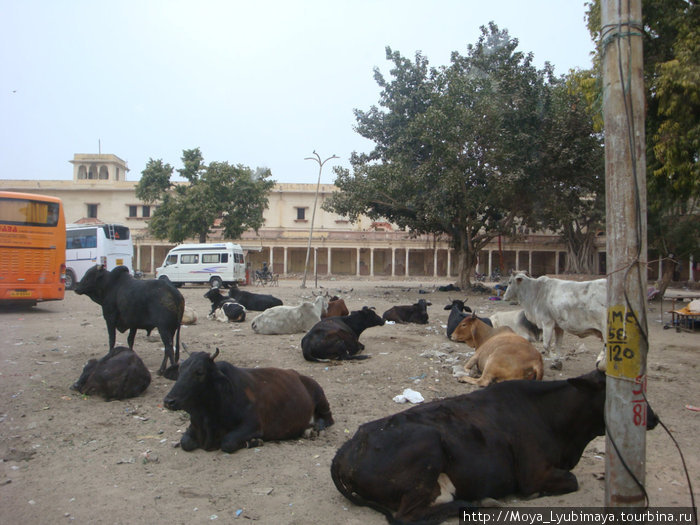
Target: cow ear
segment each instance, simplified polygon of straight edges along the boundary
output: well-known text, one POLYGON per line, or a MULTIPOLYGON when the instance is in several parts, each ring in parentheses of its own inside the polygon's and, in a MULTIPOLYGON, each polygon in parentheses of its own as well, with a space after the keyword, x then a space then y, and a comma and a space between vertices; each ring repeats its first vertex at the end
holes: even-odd
POLYGON ((217 347, 214 354, 210 357, 210 360, 213 361, 219 354, 219 348, 217 347))

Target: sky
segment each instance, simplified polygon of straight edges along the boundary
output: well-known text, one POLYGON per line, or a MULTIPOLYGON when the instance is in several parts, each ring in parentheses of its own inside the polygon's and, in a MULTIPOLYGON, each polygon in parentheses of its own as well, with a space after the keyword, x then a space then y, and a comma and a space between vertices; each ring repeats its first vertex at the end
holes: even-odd
POLYGON ((269 168, 276 182, 317 183, 320 163, 305 159, 317 152, 322 160, 337 155, 323 165, 321 183, 334 183, 333 166, 348 167, 351 152, 369 152, 374 144, 355 133, 354 109, 366 110, 378 103, 380 90, 374 78, 375 67, 388 79, 391 64, 386 60, 386 46, 412 60, 418 51, 435 67, 448 65, 451 51, 467 54, 467 46, 479 40, 480 28, 492 21, 519 41, 519 50, 533 55, 537 68, 550 61, 559 76, 574 68, 589 69, 594 45, 586 29, 584 0, 498 0, 491 2, 471 0, 247 0, 0 0, 0 179, 71 180, 74 153, 112 153, 128 162, 127 180, 138 181, 149 159, 160 159, 180 169, 182 150, 199 147, 205 160, 269 168))

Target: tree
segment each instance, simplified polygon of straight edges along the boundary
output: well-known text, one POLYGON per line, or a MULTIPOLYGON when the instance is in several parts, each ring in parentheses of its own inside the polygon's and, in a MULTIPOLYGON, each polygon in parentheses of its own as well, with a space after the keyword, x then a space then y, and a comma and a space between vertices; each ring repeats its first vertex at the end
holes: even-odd
POLYGON ((258 230, 263 225, 263 212, 268 203, 267 196, 275 181, 267 179, 271 175, 269 170, 260 168, 254 170, 242 165, 232 165, 226 162, 213 162, 206 166, 200 149, 183 150, 183 167, 177 171, 189 182, 174 184, 169 180, 174 168, 166 164, 150 159, 136 188, 136 196, 145 202, 160 202, 149 222, 149 231, 154 237, 178 243, 193 237, 204 243, 216 220, 220 218, 225 238, 239 238, 246 229, 258 230))
MULTIPOLYGON (((658 297, 662 297, 672 277, 675 261, 692 256, 700 260, 700 227, 698 201, 700 197, 700 99, 700 9, 695 0, 643 0, 642 13, 644 68, 646 95, 646 121, 645 125, 647 170, 648 236, 648 247, 672 263, 664 265, 665 270, 660 283, 658 297)), ((592 0, 588 5, 588 26, 593 38, 597 40, 600 34, 600 0, 592 0)))
POLYGON ((537 189, 547 196, 547 202, 536 208, 528 221, 533 227, 559 232, 567 247, 567 261, 564 272, 594 274, 597 266, 595 244, 596 235, 604 227, 605 211, 604 189, 605 185, 603 136, 595 131, 595 111, 591 104, 589 92, 592 75, 590 71, 573 71, 552 84, 550 114, 543 126, 544 136, 541 153, 541 179, 537 189))
POLYGON ((540 129, 548 102, 546 85, 551 75, 549 66, 539 72, 532 64, 532 55, 516 52, 518 42, 492 23, 482 33, 477 44, 468 46, 466 57, 454 52, 449 66, 433 69, 419 52, 413 62, 387 47, 386 57, 393 63, 391 82, 375 69, 375 78, 381 89, 379 107, 373 106, 367 111, 355 110, 356 132, 376 143, 369 154, 353 153, 351 157, 352 175, 348 169, 336 168, 336 185, 340 190, 324 203, 325 208, 355 219, 362 213, 374 219, 386 218, 415 234, 447 235, 458 255, 459 284, 467 287, 480 249, 496 236, 512 233, 516 218, 533 209, 534 192, 526 190, 538 174, 540 129))

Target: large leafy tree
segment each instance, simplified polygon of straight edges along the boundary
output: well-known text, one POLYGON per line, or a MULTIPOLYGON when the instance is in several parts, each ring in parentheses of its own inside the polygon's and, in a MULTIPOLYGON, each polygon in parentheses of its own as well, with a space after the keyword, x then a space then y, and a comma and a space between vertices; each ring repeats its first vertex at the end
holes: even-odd
POLYGON ((543 125, 543 138, 541 145, 541 178, 538 185, 538 191, 547 196, 547 201, 537 206, 527 221, 535 227, 559 232, 567 247, 566 272, 591 274, 595 273, 597 264, 595 242, 596 234, 604 227, 605 211, 604 191, 605 187, 603 138, 601 133, 595 133, 596 113, 590 97, 591 71, 572 71, 566 76, 551 84, 551 101, 549 114, 543 125))
MULTIPOLYGON (((700 193, 700 9, 695 0, 642 0, 644 70, 646 97, 646 137, 648 228, 648 246, 669 262, 694 256, 695 260, 700 260, 700 226, 698 201, 700 193)), ((600 35, 600 0, 592 0, 588 5, 588 27, 593 38, 598 40, 600 35)), ((659 287, 662 296, 671 279, 675 265, 666 263, 659 287)))
POLYGON ((160 160, 149 160, 136 187, 136 196, 145 202, 160 202, 149 222, 149 231, 156 238, 166 238, 171 242, 181 242, 190 238, 198 238, 199 242, 205 242, 216 220, 220 218, 225 238, 237 238, 248 229, 258 230, 263 225, 263 212, 268 204, 267 196, 274 185, 269 170, 259 168, 254 170, 242 165, 232 165, 226 162, 213 162, 206 165, 199 148, 183 151, 182 159, 183 167, 177 171, 189 182, 176 184, 169 181, 174 169, 160 160))
POLYGON ((533 209, 534 192, 527 190, 539 173, 541 124, 547 112, 549 69, 537 70, 532 64, 532 56, 515 50, 519 42, 491 23, 482 33, 476 44, 468 46, 466 56, 453 52, 449 66, 431 69, 427 59, 417 52, 413 62, 387 47, 387 59, 393 63, 390 81, 375 69, 375 79, 382 89, 379 104, 366 111, 355 110, 357 132, 376 144, 370 153, 353 153, 351 159, 352 171, 336 167, 336 184, 340 190, 324 204, 326 208, 354 219, 363 214, 375 219, 386 218, 416 234, 427 233, 449 237, 458 255, 459 284, 467 287, 480 249, 496 236, 512 232, 517 218, 533 209))

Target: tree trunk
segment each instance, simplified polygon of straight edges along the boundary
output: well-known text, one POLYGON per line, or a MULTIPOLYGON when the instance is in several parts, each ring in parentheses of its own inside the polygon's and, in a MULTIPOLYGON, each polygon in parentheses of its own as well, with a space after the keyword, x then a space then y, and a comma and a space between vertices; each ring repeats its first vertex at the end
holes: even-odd
POLYGON ((471 283, 470 276, 476 265, 476 256, 472 251, 467 248, 464 248, 458 252, 458 271, 459 279, 458 286, 463 289, 471 289, 471 283))
POLYGON ((674 272, 677 266, 677 262, 669 258, 665 258, 662 270, 661 280, 657 282, 657 286, 656 286, 659 291, 655 298, 655 299, 660 301, 662 300, 666 290, 672 280, 674 272))
POLYGON ((565 269, 565 273, 582 274, 592 274, 596 273, 596 253, 594 244, 595 236, 592 232, 581 235, 577 235, 567 236, 567 260, 565 269))

